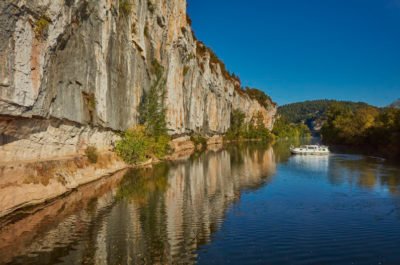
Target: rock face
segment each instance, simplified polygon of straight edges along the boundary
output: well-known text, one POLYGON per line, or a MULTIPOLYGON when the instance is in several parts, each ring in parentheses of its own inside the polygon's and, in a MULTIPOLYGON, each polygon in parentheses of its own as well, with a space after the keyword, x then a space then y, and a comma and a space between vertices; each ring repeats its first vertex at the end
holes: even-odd
POLYGON ((8 163, 4 165, 0 165, 0 218, 17 210, 26 207, 46 203, 83 185, 109 175, 119 170, 126 168, 126 164, 119 159, 116 154, 111 152, 102 154, 98 159, 97 164, 91 164, 85 156, 78 157, 62 160, 50 160, 41 162, 21 163, 8 163))
POLYGON ((52 154, 53 149, 58 150, 56 155, 68 155, 91 143, 106 147, 111 145, 116 138, 111 136, 112 132, 124 130, 138 123, 138 107, 146 91, 160 78, 165 82, 167 117, 168 127, 171 135, 185 135, 194 132, 209 136, 224 134, 229 127, 232 109, 240 109, 245 112, 249 121, 258 112, 262 112, 266 126, 272 128, 276 107, 271 101, 267 108, 240 91, 240 82, 228 73, 212 51, 195 39, 186 14, 186 0, 1 0, 0 5, 0 154, 0 161, 9 160, 13 149, 23 150, 27 146, 34 150, 23 157, 34 159, 52 154), (37 132, 29 128, 33 117, 39 121, 37 132), (9 129, 18 123, 25 131, 9 129), (34 144, 47 145, 41 147, 34 144))

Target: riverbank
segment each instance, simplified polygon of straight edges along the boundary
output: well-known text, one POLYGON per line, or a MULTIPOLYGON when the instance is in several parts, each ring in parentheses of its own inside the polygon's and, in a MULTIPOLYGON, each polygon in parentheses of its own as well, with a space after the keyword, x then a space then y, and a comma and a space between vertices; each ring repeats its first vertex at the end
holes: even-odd
POLYGON ((60 158, 52 160, 25 162, 9 162, 0 166, 0 217, 7 216, 18 210, 25 209, 38 205, 47 203, 59 197, 69 193, 80 186, 84 185, 110 175, 127 167, 127 165, 117 157, 115 153, 109 152, 99 153, 97 163, 90 163, 89 159, 85 156, 79 155, 74 157, 60 158))
MULTIPOLYGON (((241 191, 256 189, 266 182, 275 172, 273 150, 268 148, 264 149, 255 145, 243 147, 233 146, 218 149, 216 145, 210 145, 207 151, 197 152, 195 156, 177 161, 160 163, 147 167, 119 171, 111 177, 104 178, 76 189, 69 194, 29 212, 24 210, 24 217, 19 216, 5 225, 0 222, 0 264, 43 264, 44 259, 48 264, 56 264, 61 260, 65 263, 78 264, 80 255, 84 255, 85 263, 92 263, 90 257, 104 254, 100 259, 115 263, 120 262, 111 258, 121 256, 120 248, 104 248, 111 236, 123 244, 128 237, 146 248, 138 250, 138 245, 129 244, 130 248, 135 251, 130 262, 140 263, 144 256, 147 263, 154 264, 159 254, 151 251, 153 239, 150 235, 160 235, 164 241, 164 234, 156 234, 168 227, 172 237, 166 241, 170 246, 182 239, 192 241, 191 249, 195 250, 208 241, 198 239, 211 237, 220 222, 224 220, 226 210, 241 198, 241 191), (114 228, 122 232, 120 238, 110 233, 114 228), (58 254, 45 255, 53 248, 57 248, 58 254), (36 252, 33 258, 23 259, 31 252, 36 252), (86 239, 84 246, 80 244, 82 235, 86 239), (202 226, 197 226, 202 221, 207 222, 202 226), (184 239, 180 235, 187 235, 184 239)), ((175 259, 165 259, 168 264, 191 264, 174 255, 175 259)), ((174 253, 187 253, 181 249, 173 249, 174 253)), ((173 255, 167 248, 162 255, 173 255)), ((110 243, 115 247, 121 244, 110 243)), ((193 253, 188 251, 189 256, 193 253)))
MULTIPOLYGON (((124 169, 149 166, 163 160, 151 159, 143 163, 133 165, 129 165, 124 162, 113 152, 108 151, 98 153, 98 159, 96 163, 91 163, 89 159, 84 155, 70 156, 47 160, 29 160, 9 162, 9 161, 0 163, 0 218, 12 215, 17 212, 18 216, 24 211, 30 212, 34 208, 47 204, 61 197, 66 195, 80 187, 103 178, 106 178, 124 169)), ((171 161, 188 159, 196 150, 196 147, 188 136, 174 139, 170 142, 172 153, 163 159, 171 161)), ((222 136, 212 136, 207 141, 207 146, 210 150, 222 145, 223 141, 222 136)))

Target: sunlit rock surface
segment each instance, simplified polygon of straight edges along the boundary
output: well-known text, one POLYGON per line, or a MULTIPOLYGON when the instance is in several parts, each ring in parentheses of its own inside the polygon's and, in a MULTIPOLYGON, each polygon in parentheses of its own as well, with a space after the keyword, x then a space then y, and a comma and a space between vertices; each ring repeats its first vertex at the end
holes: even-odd
POLYGON ((23 163, 18 163, 20 162, 0 164, 0 218, 6 215, 10 214, 16 210, 45 203, 57 198, 75 189, 80 186, 107 176, 119 170, 126 168, 126 164, 117 157, 115 153, 104 153, 99 156, 96 164, 91 164, 85 156, 59 160, 38 161, 23 163))
POLYGON ((182 135, 194 132, 209 136, 225 133, 230 124, 231 109, 240 109, 245 112, 248 120, 260 111, 268 128, 272 128, 276 107, 271 101, 266 109, 245 94, 238 92, 239 83, 227 73, 204 46, 194 38, 186 13, 186 0, 153 1, 132 0, 129 6, 120 6, 120 0, 43 0, 37 1, 15 0, 2 0, 0 4, 0 115, 2 124, 0 128, 0 160, 13 160, 19 157, 12 152, 25 152, 21 159, 34 159, 74 154, 87 145, 111 146, 115 140, 108 132, 124 130, 138 123, 138 107, 144 94, 154 82, 158 73, 162 75, 166 89, 167 121, 170 135, 182 135), (22 117, 58 121, 59 127, 50 126, 37 132, 29 129, 29 121, 22 117), (20 133, 3 128, 4 119, 21 125, 20 133), (45 152, 38 142, 47 144, 45 152), (64 128, 71 125, 77 128, 64 128))

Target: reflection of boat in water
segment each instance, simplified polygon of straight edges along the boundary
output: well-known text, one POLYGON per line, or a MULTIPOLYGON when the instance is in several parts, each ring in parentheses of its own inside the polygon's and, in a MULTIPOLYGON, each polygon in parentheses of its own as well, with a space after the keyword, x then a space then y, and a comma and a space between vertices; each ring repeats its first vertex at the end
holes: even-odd
POLYGON ((299 147, 291 147, 290 150, 292 154, 311 155, 325 155, 330 153, 329 149, 327 146, 315 145, 303 145, 299 147))
POLYGON ((290 165, 294 167, 295 168, 304 170, 310 172, 327 172, 329 167, 330 156, 324 155, 319 156, 317 155, 296 155, 291 157, 289 161, 290 165))

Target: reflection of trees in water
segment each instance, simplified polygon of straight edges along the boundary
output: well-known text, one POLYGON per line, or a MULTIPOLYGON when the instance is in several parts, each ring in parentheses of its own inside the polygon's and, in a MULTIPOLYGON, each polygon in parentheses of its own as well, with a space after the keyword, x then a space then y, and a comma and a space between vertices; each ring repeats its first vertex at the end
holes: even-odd
MULTIPOLYGON (((262 183, 265 177, 269 177, 275 168, 273 164, 273 153, 269 150, 259 150, 255 148, 245 148, 241 149, 222 150, 218 152, 208 152, 194 158, 188 163, 171 163, 168 172, 163 172, 156 173, 157 169, 146 171, 151 177, 146 176, 139 188, 133 188, 135 196, 130 196, 129 204, 140 205, 136 212, 136 222, 135 227, 140 227, 132 236, 136 242, 142 242, 129 247, 135 249, 135 260, 141 252, 141 259, 151 264, 156 263, 180 263, 187 264, 194 263, 196 249, 201 245, 209 242, 212 233, 219 228, 223 220, 225 212, 229 205, 240 196, 240 190, 247 187, 253 187, 262 183), (168 180, 166 184, 159 178, 168 180), (154 187, 164 187, 158 189, 154 187)), ((135 178, 144 178, 141 174, 135 178)), ((114 256, 110 252, 108 256, 114 256)))
POLYGON ((374 158, 370 158, 361 156, 346 156, 342 157, 338 156, 332 159, 331 165, 329 172, 329 178, 332 184, 338 184, 346 182, 348 183, 355 184, 360 187, 370 189, 375 189, 378 185, 387 187, 391 194, 400 194, 400 171, 392 166, 374 158))
MULTIPOLYGON (((122 223, 118 227, 129 223, 136 229, 127 229, 128 237, 121 243, 121 247, 128 248, 134 254, 129 257, 137 263, 180 263, 189 264, 195 262, 195 251, 201 245, 209 242, 212 233, 218 229, 223 221, 225 212, 229 205, 240 197, 240 189, 259 186, 268 177, 275 172, 272 149, 245 147, 200 154, 194 157, 188 162, 180 162, 170 163, 168 168, 163 163, 152 168, 132 171, 117 193, 120 203, 128 204, 129 209, 120 209, 119 217, 127 212, 131 212, 129 221, 124 218, 120 219, 122 223)), ((110 252, 106 255, 111 257, 124 251, 107 248, 110 252)), ((109 231, 114 235, 114 229, 109 231)), ((124 255, 128 258, 128 253, 124 255)))
POLYGON ((116 195, 116 199, 121 200, 130 200, 134 201, 139 204, 144 203, 148 201, 150 195, 154 195, 161 194, 166 191, 168 184, 167 178, 169 169, 169 165, 165 163, 157 164, 150 168, 143 168, 130 170, 125 176, 124 182, 120 186, 116 195))
POLYGON ((129 171, 120 185, 99 197, 87 198, 82 204, 83 209, 76 210, 72 219, 60 221, 52 230, 43 231, 37 238, 43 238, 36 245, 32 245, 26 253, 40 251, 38 256, 28 258, 28 254, 20 259, 24 261, 28 261, 32 264, 52 264, 57 263, 74 264, 187 264, 195 263, 196 256, 195 252, 198 247, 210 241, 211 234, 221 227, 227 207, 240 197, 241 190, 260 187, 275 173, 274 150, 255 145, 246 147, 230 148, 216 152, 212 151, 201 154, 185 162, 162 163, 146 169, 137 169, 129 171))
POLYGON ((400 195, 400 174, 398 171, 392 170, 391 171, 380 177, 380 181, 381 185, 388 187, 389 191, 393 194, 400 195))

